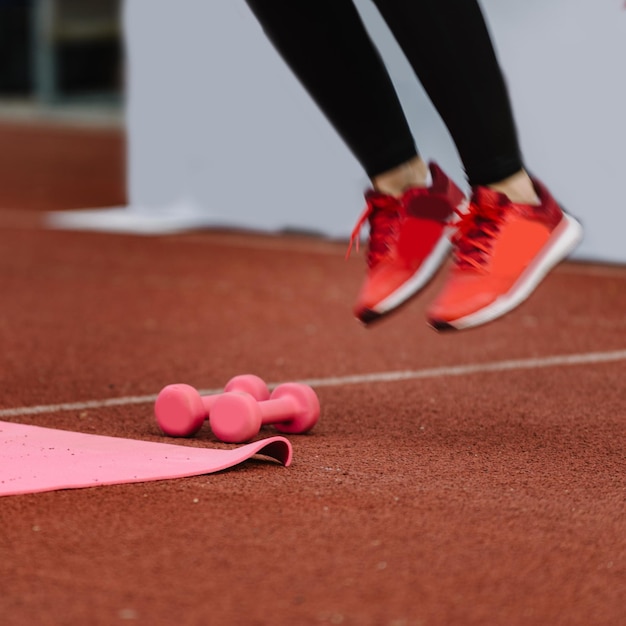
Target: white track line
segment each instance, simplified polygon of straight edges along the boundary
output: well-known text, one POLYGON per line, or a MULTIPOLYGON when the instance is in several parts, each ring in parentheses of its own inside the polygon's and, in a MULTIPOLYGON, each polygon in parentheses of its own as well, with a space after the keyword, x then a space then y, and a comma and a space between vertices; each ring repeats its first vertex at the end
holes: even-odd
MULTIPOLYGON (((495 372, 588 364, 603 363, 626 360, 626 350, 576 354, 501 361, 453 366, 446 366, 428 369, 385 372, 337 377, 311 379, 299 381, 314 387, 328 387, 376 382, 390 382, 431 378, 460 376, 480 373, 495 372)), ((81 402, 27 407, 0 410, 0 417, 13 417, 67 411, 80 411, 89 409, 152 403, 156 400, 156 395, 133 396, 81 402)), ((221 393, 221 389, 199 390, 202 395, 221 393)), ((270 383, 269 387, 274 387, 281 383, 270 383)))

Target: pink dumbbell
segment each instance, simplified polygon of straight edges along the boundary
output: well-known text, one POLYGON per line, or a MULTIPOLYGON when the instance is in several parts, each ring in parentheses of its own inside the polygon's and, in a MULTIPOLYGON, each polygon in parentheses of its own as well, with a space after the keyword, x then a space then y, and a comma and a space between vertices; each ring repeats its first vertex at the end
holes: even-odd
MULTIPOLYGON (((212 411, 214 404, 221 394, 201 396, 195 388, 185 384, 172 384, 162 389, 156 400, 154 409, 157 422, 164 433, 168 435, 181 437, 190 436, 198 432, 212 411)), ((257 376, 251 375, 243 375, 235 377, 228 382, 224 389, 225 393, 238 392, 255 401, 264 401, 269 399, 270 393, 265 382, 257 376)))
POLYGON ((310 386, 297 383, 285 383, 275 388, 268 401, 257 401, 249 395, 238 393, 225 393, 217 398, 212 406, 209 421, 214 434, 221 442, 238 443, 247 441, 259 433, 261 426, 265 424, 273 424, 278 431, 286 433, 305 433, 318 422, 320 411, 319 399, 310 386))

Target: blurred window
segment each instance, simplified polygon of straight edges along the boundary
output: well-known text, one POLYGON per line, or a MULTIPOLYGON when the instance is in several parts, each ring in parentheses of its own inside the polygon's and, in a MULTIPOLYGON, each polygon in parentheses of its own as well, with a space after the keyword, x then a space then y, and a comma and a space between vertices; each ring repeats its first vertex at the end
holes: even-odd
POLYGON ((122 92, 122 56, 121 0, 0 0, 0 96, 27 96, 43 103, 60 103, 86 100, 92 102, 117 102, 122 92))

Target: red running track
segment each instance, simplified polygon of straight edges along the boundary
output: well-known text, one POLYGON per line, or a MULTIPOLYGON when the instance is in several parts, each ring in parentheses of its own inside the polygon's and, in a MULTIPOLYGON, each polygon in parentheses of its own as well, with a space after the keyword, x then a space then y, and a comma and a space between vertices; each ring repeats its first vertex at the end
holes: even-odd
MULTIPOLYGON (((131 397, 155 395, 163 385, 178 381, 213 390, 237 373, 254 372, 273 382, 313 379, 322 405, 322 420, 308 436, 290 436, 295 458, 291 468, 255 461, 219 474, 167 481, 0 498, 0 612, 3 625, 90 624, 330 624, 403 626, 476 625, 614 625, 626 622, 626 460, 626 268, 572 263, 561 265, 520 309, 490 326, 453 335, 438 335, 426 327, 423 314, 441 279, 395 316, 366 331, 351 318, 350 310, 362 273, 362 257, 343 261, 343 245, 314 239, 217 232, 150 238, 50 231, 38 227, 39 213, 0 210, 0 332, 1 420, 152 441, 166 441, 153 422, 150 400, 132 404, 131 397), (120 399, 118 406, 79 403, 120 399), (72 410, 54 409, 60 403, 78 403, 72 410), (345 378, 377 373, 371 380, 345 378)), ((220 447, 207 428, 183 445, 220 447)))

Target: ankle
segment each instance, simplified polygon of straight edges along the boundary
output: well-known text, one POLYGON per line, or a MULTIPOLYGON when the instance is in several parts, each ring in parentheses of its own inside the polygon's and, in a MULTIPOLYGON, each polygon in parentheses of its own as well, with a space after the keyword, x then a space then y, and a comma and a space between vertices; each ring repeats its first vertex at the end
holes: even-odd
POLYGON ((495 191, 502 193, 508 197, 511 202, 518 204, 534 205, 535 206, 541 204, 533 183, 531 179, 524 169, 501 181, 487 185, 487 187, 495 191))
POLYGON ((424 160, 420 157, 416 157, 394 168, 372 178, 372 183, 375 190, 390 195, 398 197, 402 196, 407 189, 414 187, 427 187, 430 173, 428 166, 424 160))

